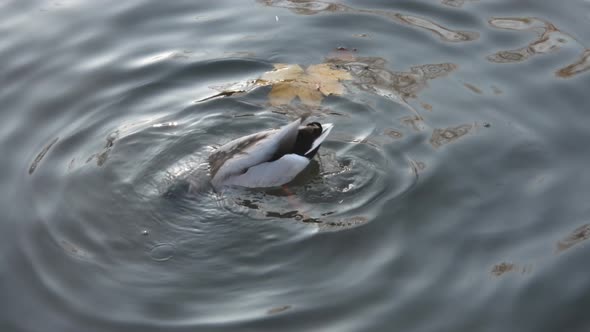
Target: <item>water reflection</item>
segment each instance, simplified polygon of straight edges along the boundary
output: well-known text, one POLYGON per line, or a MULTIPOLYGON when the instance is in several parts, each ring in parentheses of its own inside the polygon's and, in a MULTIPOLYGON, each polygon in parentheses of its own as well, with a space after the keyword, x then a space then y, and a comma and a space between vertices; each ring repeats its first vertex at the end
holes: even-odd
MULTIPOLYGON (((397 23, 419 28, 429 31, 439 36, 443 41, 454 42, 462 42, 471 41, 479 38, 479 33, 470 31, 459 31, 444 27, 430 19, 389 11, 383 10, 364 9, 351 7, 343 4, 325 1, 305 0, 259 0, 259 2, 267 6, 283 8, 289 9, 297 14, 306 15, 312 15, 324 12, 342 12, 358 14, 369 14, 388 18, 397 23)), ((455 1, 450 3, 455 4, 459 4, 455 1)), ((460 6, 464 3, 461 1, 460 6)))
MULTIPOLYGON (((569 34, 561 31, 553 24, 543 19, 532 17, 525 17, 523 18, 493 18, 489 20, 489 24, 494 27, 501 29, 536 32, 537 38, 532 41, 526 46, 516 49, 499 51, 487 57, 489 61, 497 63, 511 63, 522 62, 535 55, 551 53, 559 50, 567 44, 575 44, 584 48, 579 41, 569 34)), ((588 62, 589 52, 583 49, 581 58, 577 61, 555 72, 557 76, 566 78, 578 74, 587 70, 590 66, 588 62)))
POLYGON ((494 18, 489 20, 489 24, 494 27, 502 29, 525 31, 537 31, 538 38, 534 40, 524 47, 516 49, 499 51, 492 55, 488 56, 488 60, 497 63, 510 63, 523 61, 531 56, 557 50, 564 44, 572 39, 572 38, 558 30, 553 24, 537 18, 494 18))
POLYGON ((439 36, 442 40, 452 42, 460 42, 471 41, 479 38, 479 34, 477 32, 461 31, 457 31, 446 28, 430 20, 414 16, 408 15, 398 14, 394 15, 402 22, 409 25, 425 29, 430 31, 434 33, 439 36))

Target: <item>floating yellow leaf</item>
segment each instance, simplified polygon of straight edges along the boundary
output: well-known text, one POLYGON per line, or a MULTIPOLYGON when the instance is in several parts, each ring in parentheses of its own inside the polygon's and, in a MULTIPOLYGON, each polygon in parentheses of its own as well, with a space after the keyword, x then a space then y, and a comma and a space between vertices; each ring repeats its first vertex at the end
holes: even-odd
POLYGON ((262 85, 272 85, 272 89, 268 96, 272 106, 288 104, 297 97, 304 104, 314 106, 319 106, 324 96, 335 95, 342 95, 345 90, 340 80, 352 80, 351 76, 347 71, 340 69, 333 69, 329 64, 325 64, 310 65, 305 71, 298 65, 275 64, 275 70, 264 73, 258 81, 262 85))
POLYGON ((294 80, 303 74, 304 74, 304 70, 298 65, 280 64, 274 64, 274 70, 264 73, 259 80, 263 81, 262 83, 272 84, 278 82, 290 80, 294 80))

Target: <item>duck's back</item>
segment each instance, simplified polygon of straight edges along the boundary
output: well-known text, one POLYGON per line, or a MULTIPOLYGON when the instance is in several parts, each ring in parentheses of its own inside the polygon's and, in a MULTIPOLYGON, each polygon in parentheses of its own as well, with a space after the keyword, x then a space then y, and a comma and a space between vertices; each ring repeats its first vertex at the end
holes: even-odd
POLYGON ((263 156, 264 149, 260 149, 258 154, 256 151, 256 145, 261 143, 261 141, 267 138, 277 130, 269 130, 267 131, 253 134, 236 139, 227 143, 220 147, 209 156, 209 160, 211 176, 214 177, 223 165, 232 159, 239 158, 243 158, 247 155, 255 161, 257 159, 263 159, 264 155, 263 156))
POLYGON ((298 119, 285 126, 280 129, 274 129, 256 133, 236 139, 222 146, 216 151, 210 155, 209 160, 213 186, 217 186, 221 184, 231 176, 239 175, 244 173, 251 167, 280 158, 286 153, 291 150, 297 136, 297 129, 302 120, 298 119))

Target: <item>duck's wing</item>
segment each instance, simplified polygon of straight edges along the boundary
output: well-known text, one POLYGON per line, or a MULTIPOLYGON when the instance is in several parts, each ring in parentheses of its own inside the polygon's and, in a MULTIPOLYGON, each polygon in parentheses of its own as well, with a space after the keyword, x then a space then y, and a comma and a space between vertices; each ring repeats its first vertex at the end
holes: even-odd
POLYGON ((325 123, 327 124, 322 124, 322 134, 315 140, 314 141, 311 147, 305 154, 306 155, 310 154, 313 151, 319 147, 321 143, 325 140, 331 131, 333 129, 334 125, 330 123, 325 123))
POLYGON ((246 173, 229 178, 223 185, 234 185, 252 188, 260 188, 280 186, 291 181, 302 171, 306 168, 310 161, 307 157, 294 154, 286 154, 277 160, 270 162, 266 162, 249 168, 246 173))
POLYGON ((298 129, 302 119, 298 119, 276 130, 270 130, 246 136, 230 142, 222 146, 209 157, 213 185, 217 186, 224 183, 230 176, 242 174, 252 167, 262 163, 277 159, 291 150, 297 137, 298 129))

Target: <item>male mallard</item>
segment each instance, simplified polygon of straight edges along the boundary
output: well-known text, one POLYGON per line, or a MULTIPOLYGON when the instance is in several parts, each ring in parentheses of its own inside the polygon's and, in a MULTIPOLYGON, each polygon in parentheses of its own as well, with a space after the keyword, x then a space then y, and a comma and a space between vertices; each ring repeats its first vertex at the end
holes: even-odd
POLYGON ((332 129, 333 124, 321 124, 317 122, 311 122, 304 126, 301 125, 302 119, 298 119, 278 129, 272 129, 256 133, 236 139, 222 146, 209 156, 209 161, 213 187, 217 189, 226 186, 240 186, 254 188, 274 187, 288 183, 304 170, 332 129))

